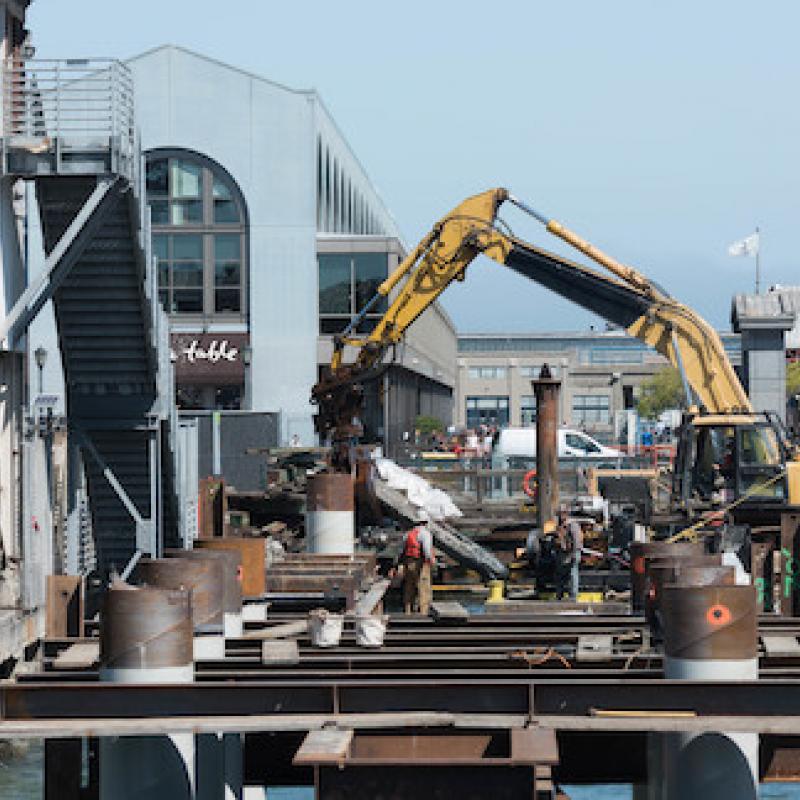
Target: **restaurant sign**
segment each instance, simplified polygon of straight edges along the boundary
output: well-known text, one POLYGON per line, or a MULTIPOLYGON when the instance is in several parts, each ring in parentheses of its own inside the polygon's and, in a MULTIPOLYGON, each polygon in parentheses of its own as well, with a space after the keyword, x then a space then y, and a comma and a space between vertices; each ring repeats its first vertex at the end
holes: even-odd
POLYGON ((208 383, 221 384, 242 383, 244 379, 243 349, 249 344, 249 335, 232 333, 218 334, 172 333, 171 338, 172 358, 175 369, 176 380, 181 383, 208 383))

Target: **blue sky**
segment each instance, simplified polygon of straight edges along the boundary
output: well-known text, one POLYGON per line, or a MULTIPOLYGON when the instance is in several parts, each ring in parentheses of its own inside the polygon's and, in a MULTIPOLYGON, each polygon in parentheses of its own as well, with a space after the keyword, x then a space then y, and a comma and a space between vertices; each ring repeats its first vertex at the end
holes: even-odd
MULTIPOLYGON (((223 3, 200 0, 34 0, 28 16, 38 57, 95 56, 127 57, 163 43, 179 44, 298 88, 317 88, 395 216, 410 245, 464 196, 501 184, 620 259, 635 265, 720 328, 728 329, 732 293, 753 291, 753 259, 727 257, 727 245, 761 227, 764 283, 799 283, 800 103, 796 102, 800 75, 800 4, 792 0, 671 0, 591 0, 463 2, 406 0, 402 3, 233 0, 223 3)), ((443 302, 461 331, 572 330, 599 323, 579 309, 487 261, 473 265, 466 283, 448 288, 443 302)), ((505 215, 517 234, 543 246, 568 253, 533 223, 511 211, 505 215)))

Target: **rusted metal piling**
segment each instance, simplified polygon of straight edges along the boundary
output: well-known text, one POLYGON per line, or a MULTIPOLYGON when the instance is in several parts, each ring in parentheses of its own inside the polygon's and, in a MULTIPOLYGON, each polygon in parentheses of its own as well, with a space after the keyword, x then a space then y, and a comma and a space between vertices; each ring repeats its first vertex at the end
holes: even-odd
MULTIPOLYGON (((101 616, 100 645, 100 681, 124 684, 180 684, 193 682, 192 622, 190 592, 182 590, 131 587, 125 584, 119 584, 106 591, 101 616)), ((187 799, 196 797, 194 734, 180 733, 158 736, 102 737, 100 741, 99 800, 160 800, 165 797, 187 799)))
POLYGON ((170 589, 188 589, 191 593, 192 624, 195 632, 205 632, 222 633, 223 621, 223 587, 222 564, 211 559, 152 559, 146 558, 140 560, 134 573, 135 582, 155 588, 170 589))
MULTIPOLYGON (((693 585, 688 582, 697 580, 728 581, 730 576, 722 571, 714 572, 707 570, 703 573, 694 572, 676 575, 675 583, 664 586, 662 603, 665 633, 664 652, 664 673, 667 680, 755 681, 758 677, 758 633, 755 587, 746 585, 693 585)), ((753 733, 706 732, 701 734, 667 734, 663 742, 661 783, 666 800, 701 796, 710 800, 754 800, 758 792, 758 735, 753 733)))
POLYGON ((242 537, 226 536, 207 540, 197 541, 196 545, 200 550, 233 551, 239 554, 241 569, 240 573, 241 593, 244 598, 259 598, 265 593, 265 571, 266 561, 265 540, 260 537, 242 537))
POLYGON ((631 565, 631 601, 633 613, 641 613, 644 609, 647 590, 647 566, 649 560, 690 556, 699 556, 704 554, 703 544, 686 542, 649 541, 651 542, 633 542, 630 547, 631 565))
POLYGON ((348 473, 323 473, 309 478, 307 485, 306 534, 306 549, 308 553, 329 554, 353 554, 355 538, 354 517, 354 486, 352 476, 348 473))
POLYGON ((216 547, 213 543, 225 540, 220 539, 196 541, 197 550, 168 550, 169 557, 189 559, 216 559, 222 564, 223 576, 222 590, 223 618, 223 630, 224 636, 229 638, 240 636, 242 632, 242 565, 241 550, 234 548, 228 548, 216 547))
POLYGON ((558 433, 560 414, 560 392, 561 382, 552 376, 549 365, 543 364, 538 380, 531 381, 536 400, 536 465, 538 492, 537 505, 538 527, 543 527, 545 521, 554 519, 558 510, 559 498, 558 471, 558 433))

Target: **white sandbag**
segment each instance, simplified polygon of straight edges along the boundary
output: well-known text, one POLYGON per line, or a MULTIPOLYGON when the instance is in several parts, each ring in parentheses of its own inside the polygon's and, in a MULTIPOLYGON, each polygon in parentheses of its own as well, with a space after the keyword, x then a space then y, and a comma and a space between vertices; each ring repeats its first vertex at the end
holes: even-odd
POLYGON ((324 609, 315 609, 309 613, 309 630, 312 646, 320 648, 335 647, 339 645, 343 628, 343 616, 331 613, 324 609))
POLYGON ((387 628, 388 620, 388 615, 360 615, 355 618, 355 636, 357 646, 362 647, 373 648, 382 646, 387 628))
POLYGON ((404 492, 411 504, 426 511, 430 519, 437 520, 463 516, 462 512, 455 504, 447 493, 440 489, 432 487, 425 479, 399 466, 389 459, 381 458, 376 458, 375 462, 380 478, 385 480, 390 488, 404 492))

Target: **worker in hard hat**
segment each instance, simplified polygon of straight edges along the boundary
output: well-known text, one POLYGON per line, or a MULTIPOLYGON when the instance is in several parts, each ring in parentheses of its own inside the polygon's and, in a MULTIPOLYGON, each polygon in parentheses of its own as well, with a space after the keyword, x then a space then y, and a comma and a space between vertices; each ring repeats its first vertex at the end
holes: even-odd
POLYGON ((556 548, 556 588, 557 598, 561 599, 569 586, 569 596, 576 601, 579 591, 580 565, 583 533, 579 523, 575 520, 570 518, 566 505, 561 505, 559 509, 555 532, 556 548))
POLYGON ((426 523, 429 517, 423 509, 419 514, 419 523, 405 534, 401 559, 403 567, 403 593, 404 613, 411 614, 416 603, 420 614, 428 615, 432 599, 432 568, 434 557, 432 535, 426 523))

